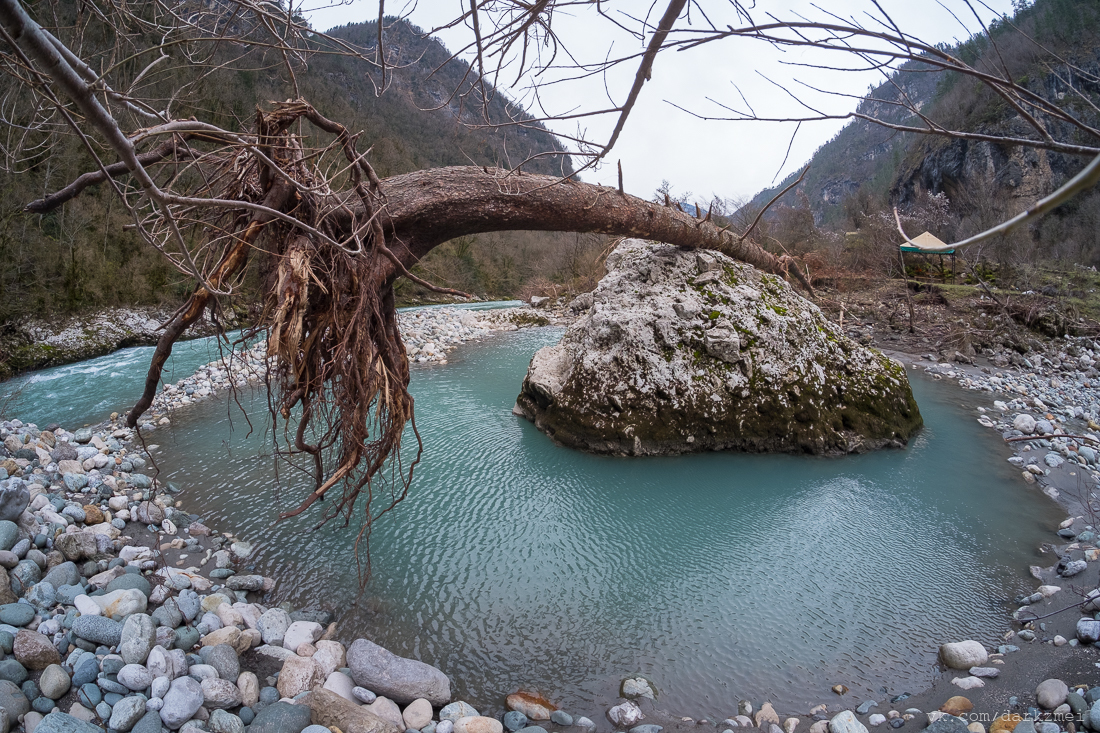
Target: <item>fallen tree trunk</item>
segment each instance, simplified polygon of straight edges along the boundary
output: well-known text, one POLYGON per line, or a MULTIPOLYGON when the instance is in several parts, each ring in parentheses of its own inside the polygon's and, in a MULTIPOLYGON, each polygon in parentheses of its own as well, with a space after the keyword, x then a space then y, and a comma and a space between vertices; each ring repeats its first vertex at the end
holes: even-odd
POLYGON ((696 218, 672 206, 655 203, 611 189, 561 178, 470 166, 423 170, 381 180, 385 203, 379 218, 390 247, 408 268, 439 244, 464 235, 509 230, 591 232, 648 239, 689 248, 718 250, 738 260, 775 274, 786 274, 792 261, 776 256, 708 220, 696 218))
POLYGON ((259 257, 266 273, 265 307, 260 326, 267 331, 268 355, 274 359, 272 418, 286 422, 284 455, 296 454, 311 465, 314 487, 285 517, 301 514, 338 485, 341 496, 326 507, 321 523, 340 515, 349 520, 360 496, 366 499, 361 539, 368 540, 371 524, 405 496, 422 447, 410 465, 401 462, 401 442, 407 424, 414 424, 407 355, 398 328, 392 285, 402 275, 426 285, 409 270, 437 245, 464 235, 510 230, 591 232, 653 240, 692 249, 712 249, 773 274, 796 277, 809 294, 813 290, 790 256, 777 256, 706 218, 692 217, 667 201, 664 206, 608 188, 567 179, 473 166, 425 170, 380 180, 355 145, 356 137, 300 99, 257 114, 255 135, 226 138, 204 132, 201 141, 215 149, 202 153, 174 143, 82 176, 77 182, 26 207, 29 212, 44 213, 79 195, 89 186, 132 175, 158 204, 140 229, 147 242, 161 249, 161 238, 176 238, 180 262, 218 262, 208 273, 193 269, 197 289, 167 324, 148 372, 144 393, 126 418, 135 427, 157 393, 162 367, 174 343, 202 309, 214 305, 252 257, 259 257), (319 167, 294 123, 305 120, 336 139, 327 147, 343 152, 348 178, 339 186, 319 167), (169 171, 184 160, 201 174, 196 190, 181 192, 154 184, 155 165, 169 171), (388 473, 392 485, 381 511, 371 509, 375 478, 388 473), (178 228, 177 218, 187 218, 197 245, 185 244, 178 228))

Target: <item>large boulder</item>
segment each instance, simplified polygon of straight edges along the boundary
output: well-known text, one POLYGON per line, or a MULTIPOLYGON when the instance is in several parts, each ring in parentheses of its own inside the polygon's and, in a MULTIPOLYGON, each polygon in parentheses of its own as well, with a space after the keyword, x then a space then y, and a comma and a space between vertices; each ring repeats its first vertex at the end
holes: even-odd
POLYGON ((449 703, 451 695, 449 678, 440 670, 420 661, 399 657, 385 649, 365 639, 357 639, 347 652, 347 660, 355 683, 381 696, 387 697, 403 705, 409 703, 418 698, 424 698, 437 707, 449 703))
POLYGON ((627 454, 668 454, 714 450, 731 450, 839 454, 904 444, 923 423, 903 368, 878 352, 855 343, 784 281, 715 252, 687 251, 671 246, 626 239, 607 258, 608 273, 592 294, 592 306, 565 334, 560 343, 535 353, 515 408, 560 444, 600 453, 627 454))

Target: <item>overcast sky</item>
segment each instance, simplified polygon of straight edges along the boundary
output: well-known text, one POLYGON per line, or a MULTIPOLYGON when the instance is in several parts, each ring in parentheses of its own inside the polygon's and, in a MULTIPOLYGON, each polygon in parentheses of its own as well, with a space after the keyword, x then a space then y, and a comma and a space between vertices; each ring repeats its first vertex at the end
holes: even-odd
MULTIPOLYGON (((845 123, 833 121, 802 124, 787 156, 794 123, 702 121, 674 105, 705 115, 727 115, 712 100, 745 108, 734 82, 760 116, 806 114, 793 99, 763 77, 789 85, 793 80, 842 93, 860 95, 884 80, 880 72, 839 73, 794 66, 790 64, 852 64, 837 54, 794 49, 780 52, 768 45, 737 39, 708 43, 687 52, 661 53, 619 140, 600 169, 582 174, 583 180, 617 186, 616 160, 622 163, 626 191, 648 198, 666 178, 677 193, 693 192, 700 203, 716 194, 722 197, 750 197, 805 164, 819 146, 831 138, 845 123)), ((980 27, 962 0, 942 0, 943 5, 925 0, 880 0, 882 6, 905 32, 931 43, 963 40, 980 27)), ((608 55, 641 51, 645 44, 591 11, 590 4, 556 15, 554 28, 575 58, 592 63, 608 55)), ((553 114, 599 109, 624 102, 637 64, 603 76, 541 87, 539 94, 546 111, 553 114)), ((377 0, 354 0, 346 5, 306 12, 316 29, 377 18, 377 0)), ((405 8, 411 21, 425 29, 434 28, 461 14, 468 4, 465 0, 422 0, 405 8)), ((759 23, 769 11, 784 19, 798 13, 819 21, 825 16, 806 0, 760 0, 755 18, 759 23)), ((854 110, 856 100, 821 95, 796 86, 803 100, 834 115, 854 110)), ((831 0, 823 5, 831 12, 872 24, 866 13, 876 12, 870 0, 831 0)), ((639 27, 636 18, 651 8, 648 0, 604 3, 627 26, 639 27)), ((702 7, 718 27, 739 23, 724 0, 703 0, 702 7)), ((613 115, 581 121, 588 137, 606 140, 614 124, 613 115)), ((464 26, 437 34, 452 51, 469 44, 473 33, 464 26)), ((989 0, 975 6, 985 19, 1012 11, 1010 0, 989 0)), ((578 122, 550 122, 549 128, 563 134, 577 134, 578 122)), ((525 81, 508 95, 529 104, 525 81)), ((402 6, 391 0, 386 13, 402 13, 402 6)), ((700 28, 697 8, 692 25, 700 28)))

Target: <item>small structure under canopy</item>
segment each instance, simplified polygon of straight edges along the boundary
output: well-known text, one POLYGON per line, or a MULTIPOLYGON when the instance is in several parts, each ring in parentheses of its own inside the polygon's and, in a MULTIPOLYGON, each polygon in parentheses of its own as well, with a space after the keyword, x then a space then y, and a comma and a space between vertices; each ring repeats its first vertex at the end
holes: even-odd
POLYGON ((946 283, 947 274, 943 264, 943 255, 949 255, 951 259, 951 275, 953 279, 956 271, 955 249, 939 249, 949 246, 930 232, 925 232, 907 242, 903 242, 900 246, 901 253, 918 253, 924 259, 930 256, 938 256, 940 268, 944 280, 946 283))

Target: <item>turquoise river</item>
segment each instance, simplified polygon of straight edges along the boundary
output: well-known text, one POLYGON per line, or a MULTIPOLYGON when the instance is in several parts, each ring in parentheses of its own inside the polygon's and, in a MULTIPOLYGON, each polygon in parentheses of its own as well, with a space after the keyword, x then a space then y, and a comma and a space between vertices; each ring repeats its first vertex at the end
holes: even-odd
MULTIPOLYGON (((446 365, 413 367, 412 388, 425 452, 407 499, 375 526, 370 543, 374 577, 360 597, 353 544, 358 527, 327 526, 312 532, 318 513, 275 525, 277 512, 295 506, 307 487, 284 466, 276 472, 263 395, 241 394, 239 407, 223 397, 177 411, 170 427, 149 434, 163 478, 179 486, 183 505, 213 527, 255 542, 255 569, 281 581, 272 601, 334 611, 345 640, 365 635, 395 652, 437 665, 451 677, 455 694, 485 712, 500 711, 505 695, 518 689, 537 690, 572 712, 596 718, 614 701, 621 678, 641 674, 656 683, 661 707, 675 714, 720 719, 735 713, 738 699, 771 700, 790 710, 836 699, 829 687, 845 683, 862 700, 926 688, 932 677, 940 642, 974 637, 991 645, 1005 632, 1007 599, 1034 585, 1025 572, 1063 513, 1011 471, 1005 444, 974 420, 981 397, 910 374, 927 425, 907 449, 837 459, 721 454, 635 459, 594 456, 559 447, 510 411, 532 352, 560 338, 560 329, 544 328, 496 335, 458 349, 446 365)), ((56 421, 71 429, 133 404, 151 349, 136 349, 44 372, 7 384, 24 388, 7 404, 7 414, 43 424, 56 421)), ((169 378, 177 380, 214 356, 210 340, 181 344, 169 378)))

